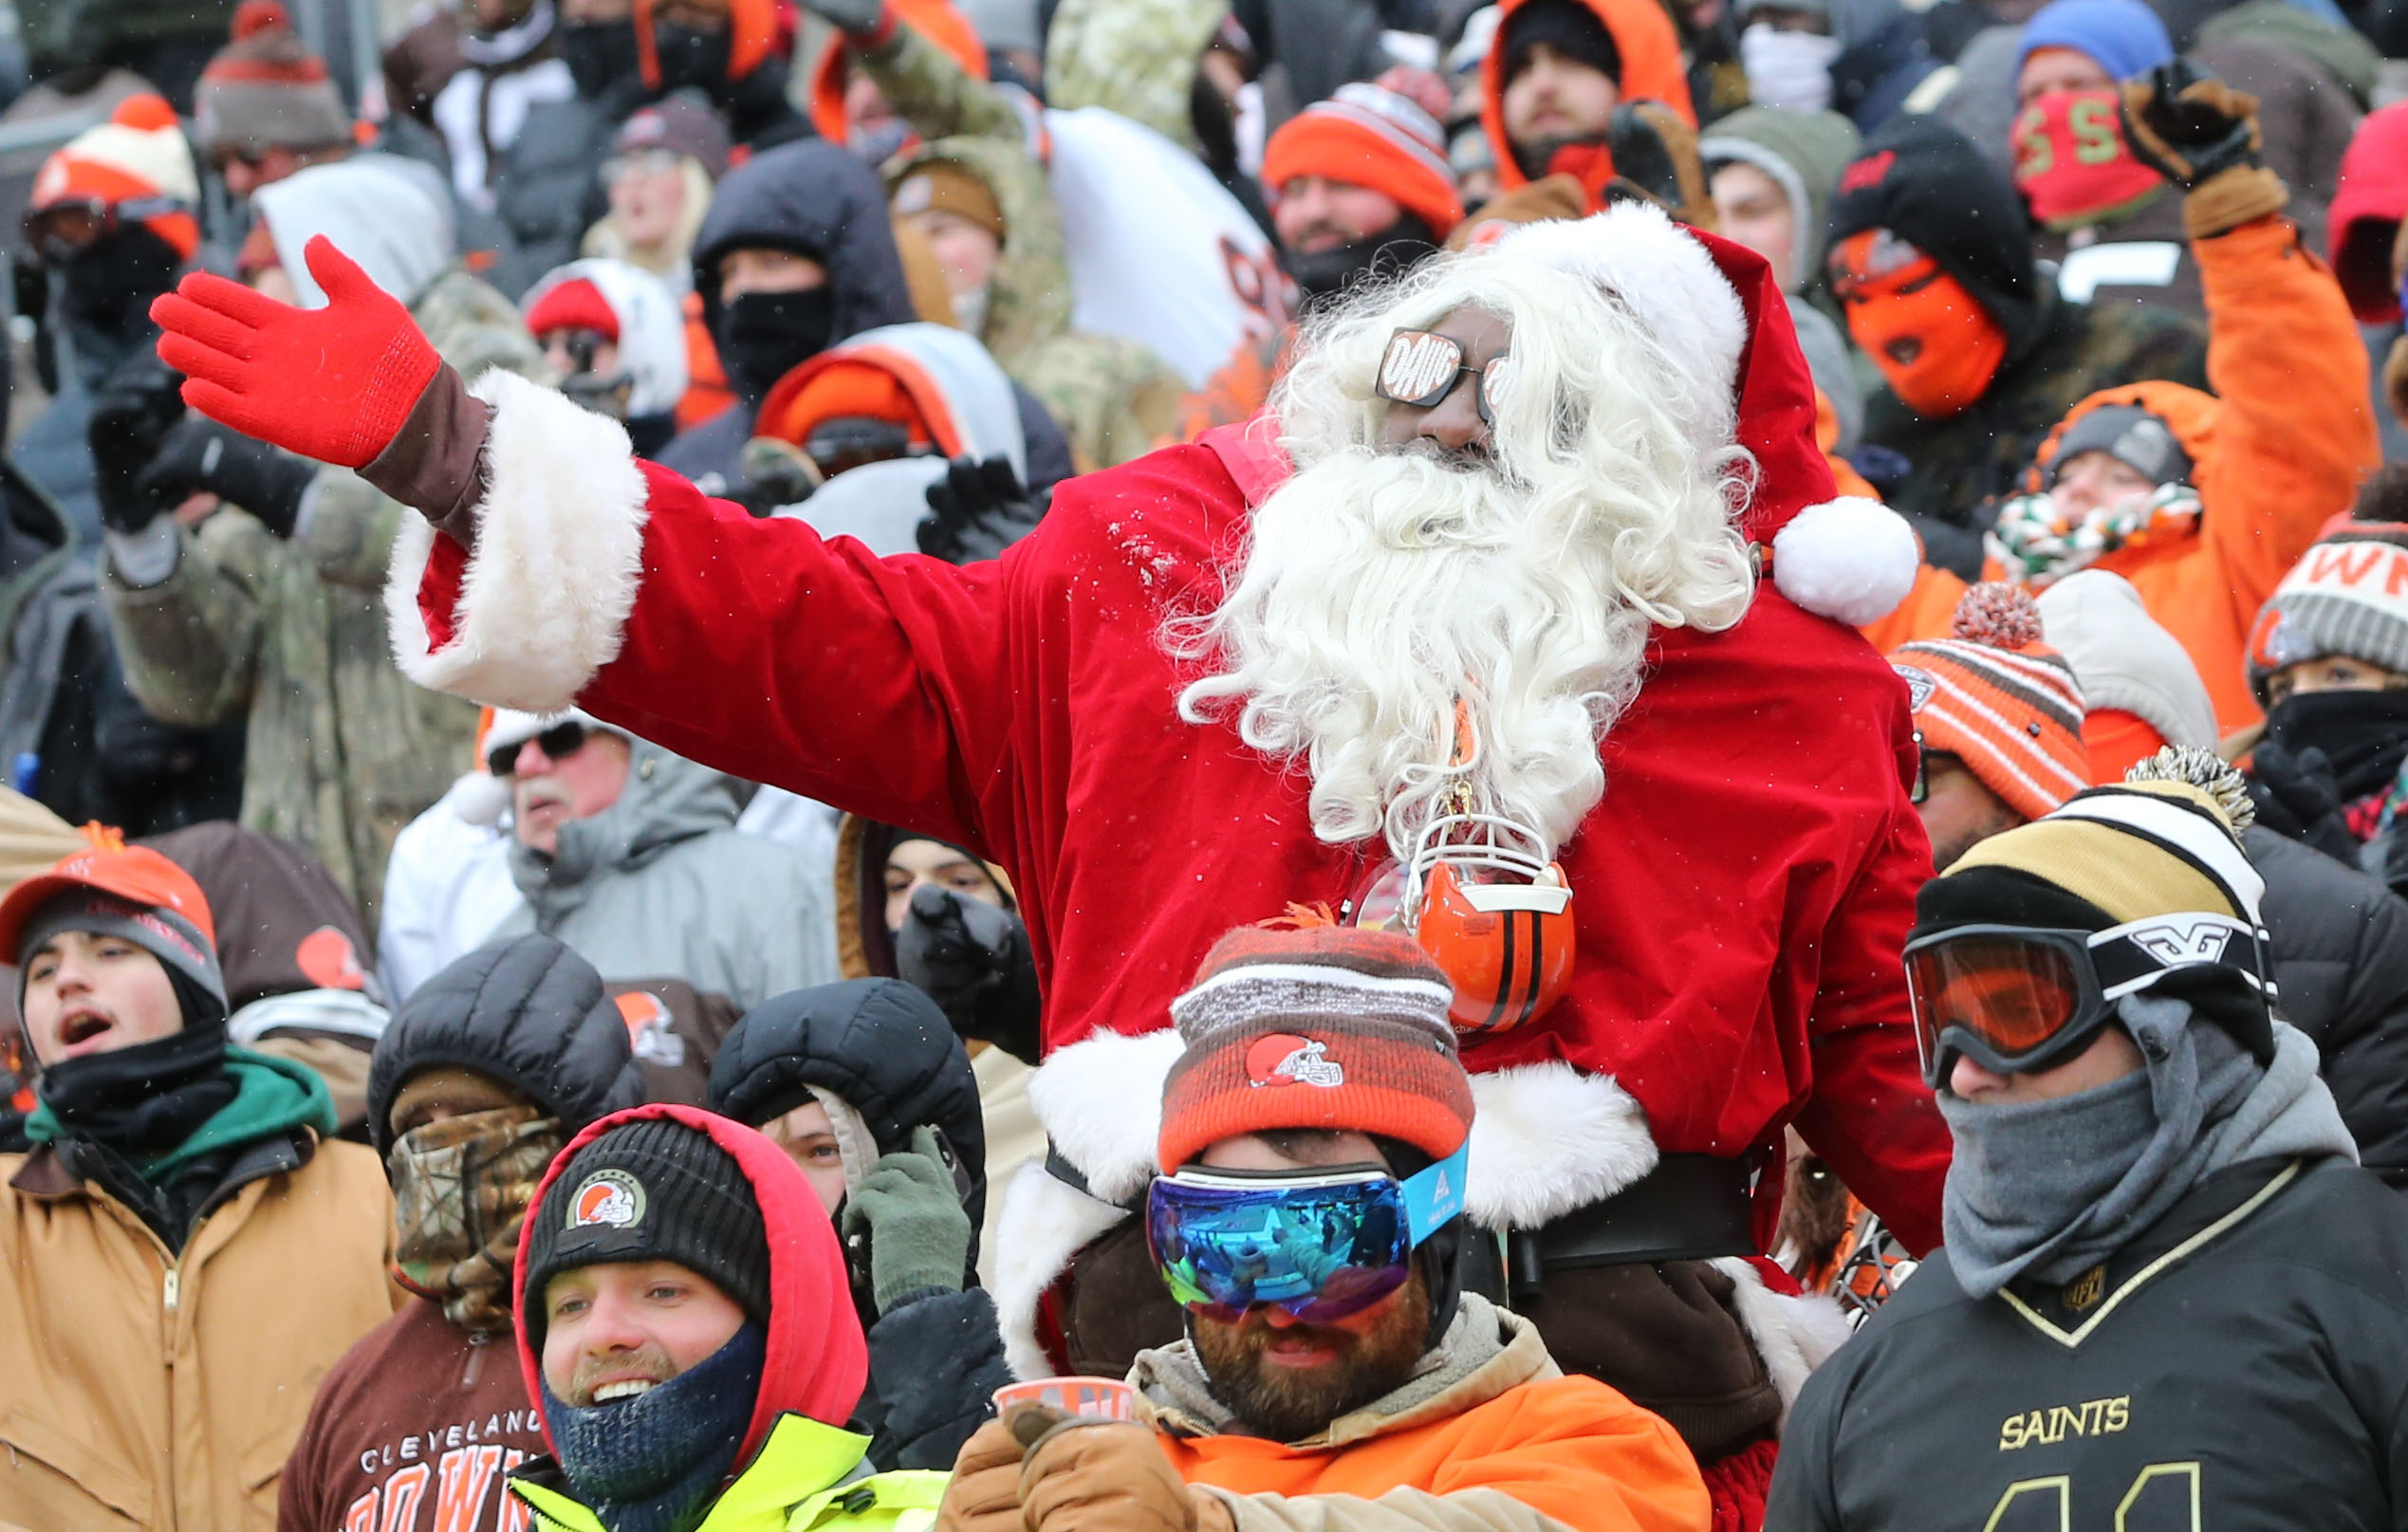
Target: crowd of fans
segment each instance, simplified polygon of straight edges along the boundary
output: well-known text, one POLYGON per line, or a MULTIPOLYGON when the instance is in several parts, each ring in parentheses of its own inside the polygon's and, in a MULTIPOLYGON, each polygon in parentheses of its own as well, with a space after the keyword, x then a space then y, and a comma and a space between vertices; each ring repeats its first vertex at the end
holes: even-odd
POLYGON ((22 221, 0 569, 0 1527, 610 1532, 1436 1532, 2408 1524, 2408 6, 2356 0, 437 0, 383 38, 380 79, 343 79, 279 0, 191 8, 20 2, 35 107, 93 114, 35 176, 22 221))

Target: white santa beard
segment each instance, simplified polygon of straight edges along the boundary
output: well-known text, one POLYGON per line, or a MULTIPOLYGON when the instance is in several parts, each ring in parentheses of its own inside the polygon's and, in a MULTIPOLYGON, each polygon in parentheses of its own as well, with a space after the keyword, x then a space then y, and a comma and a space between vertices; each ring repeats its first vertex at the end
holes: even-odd
POLYGON ((1516 487, 1491 469, 1453 470, 1423 454, 1348 449, 1299 471, 1253 512, 1245 562, 1217 611, 1174 631, 1174 644, 1189 655, 1215 655, 1220 671, 1181 692, 1181 712, 1199 722, 1226 699, 1243 699, 1237 728, 1249 745, 1284 763, 1302 757, 1311 772, 1310 819, 1320 839, 1341 843, 1380 833, 1404 856, 1439 797, 1459 782, 1470 786, 1470 806, 1532 826, 1550 854, 1600 800, 1605 784, 1597 744, 1639 689, 1653 614, 1624 595, 1614 574, 1612 519, 1573 483, 1516 487), (1468 767, 1450 771, 1457 698, 1468 704, 1478 748, 1468 767))

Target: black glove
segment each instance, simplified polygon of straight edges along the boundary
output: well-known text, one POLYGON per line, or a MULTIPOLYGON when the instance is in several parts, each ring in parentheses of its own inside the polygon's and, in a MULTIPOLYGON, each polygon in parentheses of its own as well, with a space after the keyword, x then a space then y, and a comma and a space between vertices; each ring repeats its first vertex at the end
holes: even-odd
POLYGON ((925 495, 933 515, 918 526, 917 538, 922 552, 959 564, 993 558, 1036 526, 1050 498, 1026 489, 1008 458, 998 455, 980 461, 967 456, 951 460, 944 477, 930 486, 925 495))
POLYGON ((2359 843, 2348 828, 2333 770, 2324 750, 2311 747, 2295 753, 2271 738, 2261 740, 2252 752, 2249 792, 2258 810, 2256 822, 2346 864, 2357 866, 2359 843))
POLYGON ((181 378, 157 362, 121 368, 103 384, 96 397, 86 434, 96 469, 96 491, 102 521, 111 531, 139 532, 170 506, 140 489, 138 480, 169 432, 186 412, 176 389, 181 378))
POLYGON ((1606 189, 1609 202, 1636 197, 1655 202, 1678 220, 1712 231, 1715 222, 1698 153, 1696 132, 1667 107, 1650 100, 1619 104, 1609 119, 1605 140, 1616 176, 1606 189))
POLYGON ((992 1043, 1032 1064, 1038 1057, 1040 1009, 1034 965, 1025 926, 1012 912, 934 886, 916 889, 895 941, 898 976, 933 998, 960 1035, 992 1043))
POLYGON ((292 534, 304 495, 317 475, 318 466, 195 414, 169 429, 152 459, 137 478, 135 489, 158 504, 171 507, 196 491, 209 491, 249 512, 280 538, 292 534))

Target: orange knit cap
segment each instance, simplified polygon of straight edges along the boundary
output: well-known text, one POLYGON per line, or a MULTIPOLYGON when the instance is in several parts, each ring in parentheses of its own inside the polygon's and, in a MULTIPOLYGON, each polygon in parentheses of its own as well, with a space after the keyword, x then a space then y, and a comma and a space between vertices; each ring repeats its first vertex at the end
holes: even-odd
POLYGON ((172 107, 159 95, 140 93, 122 99, 107 120, 80 134, 45 160, 36 177, 27 205, 33 213, 67 202, 98 202, 151 231, 187 260, 199 244, 199 229, 193 210, 199 201, 197 168, 172 107))
POLYGON ((1195 1162, 1209 1146, 1225 1138, 1281 1128, 1352 1131, 1401 1140, 1438 1160, 1454 1154, 1467 1139, 1474 1109, 1447 1013, 1453 987, 1418 943, 1400 933, 1347 927, 1314 926, 1302 929, 1243 928, 1225 936, 1207 954, 1191 987, 1172 1003, 1172 1019, 1188 1046, 1167 1076, 1157 1163, 1167 1172, 1195 1162))
POLYGON ((1954 755, 1997 797, 2028 820, 2042 818, 2091 784, 2091 757, 2084 739, 2084 698, 2069 663, 2044 642, 2040 614, 2028 591, 2000 581, 1970 587, 1956 609, 1951 638, 1909 643, 1892 653, 1893 667, 1909 687, 1914 717, 1925 749, 1954 755))
POLYGON ((1445 155, 1438 123, 1409 99, 1375 84, 1355 83, 1342 85, 1332 97, 1306 108, 1272 134, 1266 148, 1262 182, 1274 191, 1299 176, 1314 176, 1382 192, 1431 228, 1442 240, 1464 215, 1455 179, 1445 155))

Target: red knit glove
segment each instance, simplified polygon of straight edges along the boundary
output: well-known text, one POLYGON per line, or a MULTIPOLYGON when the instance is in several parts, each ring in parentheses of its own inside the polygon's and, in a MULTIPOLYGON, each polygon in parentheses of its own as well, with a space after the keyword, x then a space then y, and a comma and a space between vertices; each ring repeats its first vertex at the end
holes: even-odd
POLYGON ((372 462, 397 434, 441 364, 439 357, 402 304, 381 290, 323 234, 310 239, 305 252, 310 272, 328 297, 326 307, 306 310, 277 302, 238 284, 206 273, 193 273, 152 305, 151 316, 165 331, 157 345, 161 360, 187 376, 181 396, 191 407, 244 434, 317 460, 356 469, 372 462))

